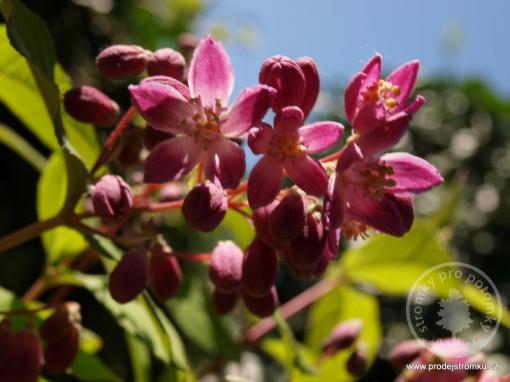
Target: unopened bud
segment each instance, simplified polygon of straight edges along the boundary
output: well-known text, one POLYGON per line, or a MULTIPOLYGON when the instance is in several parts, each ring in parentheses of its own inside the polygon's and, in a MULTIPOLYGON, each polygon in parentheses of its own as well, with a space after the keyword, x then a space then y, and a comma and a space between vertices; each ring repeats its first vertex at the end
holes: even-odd
POLYGON ((360 342, 356 350, 350 356, 347 361, 346 368, 349 373, 354 376, 358 377, 364 374, 367 368, 368 358, 366 345, 364 342, 360 342))
POLYGON ((267 245, 273 248, 277 249, 281 247, 281 244, 276 241, 270 231, 270 217, 273 211, 279 203, 276 199, 268 205, 253 210, 253 222, 257 237, 267 245))
POLYGON ((218 315, 224 315, 230 312, 234 308, 239 296, 238 292, 229 293, 225 293, 215 289, 212 295, 212 304, 215 311, 218 315))
POLYGON ((327 268, 329 262, 328 261, 324 256, 322 256, 318 263, 313 272, 313 276, 317 278, 320 278, 325 272, 327 268))
POLYGON ((145 146, 148 150, 151 150, 159 143, 174 137, 174 135, 154 128, 148 124, 144 131, 143 142, 145 146))
POLYGON ((183 216, 191 227, 196 230, 205 232, 209 232, 215 229, 225 217, 228 207, 228 202, 223 190, 210 181, 198 185, 191 190, 186 197, 183 204, 182 209, 183 216))
POLYGON ((402 342, 396 346, 392 349, 389 355, 389 362, 395 371, 401 371, 405 366, 405 365, 409 364, 419 357, 424 349, 416 340, 407 340, 402 342))
POLYGON ((191 33, 185 32, 178 35, 177 42, 180 52, 186 57, 191 57, 193 52, 198 45, 200 41, 198 37, 191 33))
POLYGON ((319 94, 320 86, 320 79, 319 72, 317 66, 315 62, 312 58, 308 57, 301 57, 296 60, 296 62, 301 69, 304 75, 305 79, 305 93, 300 107, 306 119, 316 102, 319 94))
MULTIPOLYGON (((15 363, 11 365, 14 367, 17 363, 17 371, 12 381, 21 382, 36 382, 41 371, 43 362, 43 353, 40 341, 35 330, 30 328, 22 330, 15 335, 14 348, 9 349, 16 355, 15 363)), ((7 382, 12 380, 6 379, 7 382)))
POLYGON ((95 213, 104 218, 117 219, 126 215, 130 210, 133 204, 132 193, 130 187, 123 179, 118 176, 112 175, 105 175, 93 186, 89 189, 95 213))
POLYGON ((254 297, 251 293, 244 288, 242 292, 243 301, 247 309, 252 313, 262 318, 271 315, 275 310, 278 305, 278 298, 276 288, 273 286, 266 294, 258 297, 254 297))
POLYGON ((275 240, 281 243, 285 243, 295 238, 304 230, 306 218, 306 208, 304 199, 300 194, 292 192, 283 198, 277 207, 275 208, 270 217, 270 231, 275 240))
POLYGON ((236 244, 231 241, 220 241, 216 246, 212 252, 209 267, 209 278, 219 291, 226 293, 231 293, 239 290, 241 286, 242 282, 243 256, 243 252, 236 244))
POLYGON ((118 80, 123 80, 128 79, 144 71, 151 53, 139 46, 133 45, 112 45, 101 51, 96 58, 96 65, 99 71, 105 76, 111 79, 118 80))
POLYGON ((332 355, 338 351, 346 349, 350 347, 354 344, 358 337, 360 333, 362 325, 361 321, 358 319, 353 319, 346 321, 342 322, 336 326, 334 328, 329 336, 325 340, 322 345, 322 349, 324 353, 328 353, 328 355, 332 355))
POLYGON ((255 297, 261 297, 268 294, 268 293, 274 285, 278 269, 278 259, 274 250, 263 243, 262 241, 255 238, 247 249, 246 252, 243 263, 243 285, 245 290, 255 297))
POLYGON ((147 284, 148 280, 148 260, 145 251, 141 249, 131 249, 125 253, 120 261, 112 272, 109 277, 109 288, 112 298, 119 303, 126 303, 134 299, 143 291, 147 284))
POLYGON ((0 324, 0 381, 14 381, 16 377, 17 371, 20 361, 20 356, 16 340, 16 335, 12 329, 12 322, 8 319, 4 319, 0 324))
POLYGON ((300 269, 306 270, 309 269, 315 269, 322 257, 325 243, 323 224, 319 213, 308 213, 305 226, 301 233, 296 238, 291 241, 289 256, 294 266, 300 269))
POLYGON ((77 302, 68 302, 63 305, 58 307, 53 314, 46 319, 42 324, 40 328, 40 337, 46 341, 54 341, 64 336, 74 326, 79 326, 81 321, 80 306, 77 302))
POLYGON ((44 356, 46 368, 50 374, 62 374, 71 366, 79 350, 79 336, 81 325, 71 325, 67 333, 57 339, 47 342, 44 348, 44 356))
POLYGON ((178 291, 182 281, 182 274, 180 266, 176 258, 170 254, 159 251, 155 251, 150 255, 149 266, 149 285, 152 292, 160 301, 164 302, 171 298, 175 297, 178 291))
POLYGON ((90 86, 80 86, 67 91, 64 97, 64 104, 65 108, 70 115, 77 120, 82 122, 89 123, 101 126, 110 126, 115 123, 119 115, 119 107, 112 99, 98 89, 90 86))
POLYGON ((259 76, 259 83, 271 86, 277 90, 277 94, 272 103, 272 108, 275 112, 279 112, 283 108, 287 106, 301 106, 305 93, 305 77, 302 71, 296 62, 284 56, 274 56, 265 60, 261 68, 259 76))
POLYGON ((181 81, 183 80, 186 63, 182 54, 170 48, 164 48, 155 51, 148 61, 147 70, 149 76, 161 75, 171 77, 181 81))

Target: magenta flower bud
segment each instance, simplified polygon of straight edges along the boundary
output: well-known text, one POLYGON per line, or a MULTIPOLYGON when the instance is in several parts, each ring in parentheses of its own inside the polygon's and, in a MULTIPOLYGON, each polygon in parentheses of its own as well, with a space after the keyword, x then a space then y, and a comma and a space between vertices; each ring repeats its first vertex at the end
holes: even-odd
POLYGON ((279 112, 283 108, 287 106, 300 106, 303 101, 305 93, 305 77, 302 71, 296 62, 284 56, 272 56, 264 61, 259 74, 259 82, 272 87, 277 90, 277 94, 272 103, 272 108, 275 112, 279 112))
POLYGON ((159 195, 159 201, 164 202, 169 202, 173 201, 180 200, 184 197, 185 193, 185 186, 181 183, 177 182, 174 182, 163 185, 165 186, 160 190, 159 195))
POLYGON ((238 292, 229 293, 225 293, 215 289, 212 295, 212 304, 215 311, 218 315, 224 315, 230 312, 234 308, 239 296, 238 292))
POLYGON ((242 282, 243 258, 243 252, 236 244, 231 241, 220 241, 216 246, 212 252, 209 267, 209 278, 216 287, 217 290, 226 293, 232 293, 237 291, 240 289, 242 282))
POLYGON ((225 217, 228 207, 228 202, 223 190, 210 181, 198 185, 191 190, 186 197, 183 204, 182 209, 183 216, 191 227, 198 231, 209 232, 215 229, 225 217))
POLYGON ((293 265, 299 269, 305 270, 312 269, 312 271, 316 268, 322 257, 325 244, 325 241, 323 223, 319 213, 308 213, 305 226, 301 233, 294 239, 290 243, 290 247, 289 256, 293 265))
POLYGON ((123 80, 128 79, 144 71, 151 53, 141 47, 134 45, 112 45, 101 51, 96 58, 96 65, 100 73, 111 79, 118 80, 123 80))
POLYGON ((63 305, 58 307, 53 314, 46 319, 42 324, 39 330, 41 338, 48 342, 57 340, 67 334, 70 329, 74 326, 80 326, 81 321, 80 306, 77 302, 67 302, 63 305))
POLYGON ((345 321, 335 326, 330 335, 326 338, 322 344, 322 351, 328 355, 332 355, 337 352, 348 348, 352 346, 358 338, 361 331, 362 326, 362 322, 358 319, 350 319, 352 320, 345 321))
POLYGON ((198 37, 191 33, 185 32, 178 35, 177 42, 179 50, 187 57, 191 57, 192 54, 195 49, 198 45, 200 41, 198 37))
POLYGON ((313 276, 317 278, 320 278, 325 272, 327 268, 329 262, 328 261, 324 256, 322 256, 318 263, 313 272, 313 276))
POLYGON ((162 302, 164 302, 176 296, 182 282, 182 272, 179 264, 176 258, 170 254, 159 251, 154 251, 151 255, 149 261, 149 287, 153 294, 162 302))
POLYGON ((93 186, 89 188, 94 209, 94 212, 98 215, 104 218, 116 219, 125 216, 130 210, 133 204, 132 194, 129 186, 123 179, 118 176, 112 175, 105 175, 93 186))
POLYGON ((268 246, 277 249, 281 247, 281 244, 276 241, 270 231, 270 217, 274 209, 278 206, 279 202, 275 199, 273 202, 263 207, 258 208, 253 210, 253 222, 254 226, 257 236, 257 238, 264 242, 268 246))
POLYGON ((308 57, 300 57, 295 61, 303 72, 305 79, 305 93, 300 107, 305 117, 309 114, 316 102, 319 94, 320 86, 320 79, 319 72, 317 66, 315 62, 312 58, 308 57))
POLYGON ((119 115, 119 107, 112 99, 98 89, 90 86, 82 86, 73 88, 65 93, 64 100, 64 104, 65 108, 70 115, 77 120, 83 122, 101 126, 110 126, 115 123, 119 115))
POLYGON ((306 206, 303 198, 298 192, 291 192, 281 200, 281 201, 271 214, 270 219, 270 230, 272 235, 275 240, 281 243, 285 243, 295 238, 304 230, 306 218, 306 206))
POLYGON ((141 249, 131 249, 125 253, 120 261, 112 272, 109 277, 109 288, 112 298, 119 303, 123 304, 131 301, 137 297, 144 289, 147 285, 148 279, 148 261, 145 250, 141 249))
POLYGON ((143 141, 144 145, 148 150, 152 150, 156 145, 166 140, 174 137, 174 135, 163 131, 156 129, 149 125, 148 124, 144 131, 143 141))
POLYGON ((40 341, 34 329, 30 328, 26 328, 16 333, 9 330, 5 332, 2 339, 1 348, 5 350, 5 356, 0 364, 0 380, 8 382, 36 382, 41 371, 43 362, 43 353, 40 341))
POLYGON ((411 363, 421 355, 423 348, 416 340, 407 340, 402 342, 396 346, 392 349, 389 355, 389 362, 394 369, 394 370, 398 372, 402 370, 406 365, 411 363))
POLYGON ((255 238, 247 249, 246 252, 243 263, 243 283, 244 289, 254 297, 261 297, 268 294, 270 290, 274 285, 278 269, 278 259, 275 251, 266 245, 260 240, 255 238))
POLYGON ((18 353, 17 351, 16 336, 12 329, 12 322, 8 319, 3 319, 0 323, 0 381, 8 381, 15 380, 19 361, 18 353))
POLYGON ((57 339, 47 342, 44 348, 44 354, 45 366, 49 373, 54 374, 61 374, 66 372, 73 362, 79 350, 79 337, 81 326, 79 325, 73 324, 65 334, 57 339))
POLYGON ((359 377, 364 374, 367 368, 368 364, 368 358, 366 346, 365 342, 360 342, 356 350, 350 356, 347 361, 346 368, 349 373, 354 376, 359 377))
POLYGON ((288 248, 286 248, 280 252, 281 256, 285 259, 287 268, 294 277, 301 280, 307 280, 311 279, 314 275, 315 268, 311 267, 306 269, 302 269, 295 266, 292 261, 293 261, 292 257, 290 256, 290 252, 288 248))
POLYGON ((276 289, 274 286, 270 288, 269 292, 264 295, 258 297, 254 297, 246 288, 243 288, 242 293, 243 302, 248 310, 252 313, 256 315, 261 318, 271 315, 274 312, 278 305, 278 298, 276 289))
POLYGON ((155 51, 149 59, 147 66, 147 71, 150 76, 162 75, 174 78, 180 81, 183 81, 186 63, 182 54, 170 48, 164 48, 155 51))

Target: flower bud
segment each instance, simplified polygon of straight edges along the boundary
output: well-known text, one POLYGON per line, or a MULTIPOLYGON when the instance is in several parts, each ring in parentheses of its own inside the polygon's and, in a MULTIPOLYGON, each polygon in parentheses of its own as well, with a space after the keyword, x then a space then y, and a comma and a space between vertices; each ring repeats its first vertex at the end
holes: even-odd
POLYGON ((15 381, 17 370, 20 362, 20 358, 16 341, 16 335, 13 331, 11 321, 8 319, 4 319, 0 324, 0 381, 15 381))
POLYGON ((271 315, 275 310, 278 304, 278 298, 276 289, 273 285, 267 294, 258 297, 254 297, 249 291, 243 288, 242 293, 243 302, 248 310, 252 313, 262 318, 271 315))
POLYGON ((161 75, 171 77, 181 81, 183 80, 186 63, 182 54, 170 48, 164 48, 155 51, 148 61, 147 70, 149 76, 161 75))
POLYGON ((401 371, 405 366, 405 365, 409 364, 419 357, 423 349, 421 345, 415 340, 407 340, 402 342, 396 346, 392 349, 389 355, 389 362, 395 371, 401 371))
POLYGON ((257 236, 257 238, 264 242, 268 246, 277 249, 281 247, 281 244, 275 241, 270 231, 270 217, 273 211, 279 203, 276 199, 268 205, 253 210, 253 222, 254 226, 257 236))
POLYGON ((68 302, 57 308, 54 313, 43 322, 40 328, 40 334, 41 338, 48 342, 56 340, 64 336, 74 326, 79 326, 81 321, 80 306, 77 302, 68 302))
POLYGON ((342 322, 336 326, 334 328, 329 336, 325 340, 322 345, 322 349, 323 353, 327 353, 328 355, 332 355, 341 350, 346 349, 352 346, 359 336, 361 330, 362 324, 359 319, 353 319, 346 321, 342 322))
POLYGON ((118 176, 112 175, 105 175, 93 186, 89 188, 94 209, 94 212, 98 215, 104 218, 117 219, 126 215, 130 210, 133 204, 132 194, 129 186, 123 179, 118 176))
POLYGON ((278 267, 278 259, 274 250, 266 245, 260 240, 255 238, 247 249, 246 252, 243 263, 243 285, 245 290, 255 297, 261 297, 268 294, 268 293, 275 283, 278 267))
POLYGON ((218 315, 224 315, 230 312, 234 308, 239 296, 238 292, 229 293, 225 293, 215 289, 212 295, 212 301, 213 307, 215 311, 218 315))
POLYGON ((210 181, 198 185, 191 190, 186 197, 183 204, 182 209, 183 216, 191 227, 196 230, 205 232, 209 232, 215 229, 225 217, 228 207, 228 202, 223 190, 210 181))
POLYGON ((115 123, 119 115, 119 107, 112 99, 98 89, 90 86, 82 86, 73 88, 65 93, 64 100, 64 104, 65 108, 70 115, 77 120, 83 122, 101 126, 110 126, 115 123))
POLYGON ((293 265, 299 269, 305 270, 310 269, 314 270, 317 266, 322 256, 325 243, 323 224, 319 213, 309 213, 306 218, 306 223, 304 228, 300 234, 296 238, 291 241, 289 256, 293 265))
POLYGON ((354 376, 358 377, 364 374, 367 368, 368 358, 366 346, 365 342, 360 342, 356 350, 350 356, 347 361, 346 368, 349 373, 354 376))
POLYGON ((287 106, 301 106, 305 93, 305 77, 302 71, 296 62, 284 56, 274 56, 265 60, 261 68, 259 76, 259 82, 277 89, 277 94, 273 100, 272 108, 275 112, 279 112, 283 108, 287 106))
POLYGON ((79 347, 79 335, 81 327, 80 325, 71 325, 67 333, 57 339, 47 342, 44 348, 44 356, 46 368, 50 374, 62 374, 70 367, 78 353, 79 347))
POLYGON ((243 256, 243 252, 236 244, 231 241, 220 241, 216 246, 212 252, 209 267, 209 278, 216 287, 217 290, 226 293, 230 293, 238 291, 240 289, 242 282, 243 256))
POLYGON ((175 136, 170 133, 165 132, 161 130, 156 129, 149 125, 148 124, 144 131, 143 142, 145 146, 148 150, 152 150, 157 144, 175 136))
POLYGON ((303 197, 297 193, 291 192, 281 200, 281 201, 271 214, 270 219, 270 230, 272 235, 275 240, 281 243, 285 243, 297 237, 303 230, 305 226, 306 216, 306 207, 303 197))
POLYGON ((327 268, 329 262, 328 261, 324 256, 322 256, 318 263, 313 272, 313 276, 317 278, 320 278, 325 272, 327 268))
POLYGON ((182 274, 180 266, 176 258, 170 254, 160 251, 155 251, 150 255, 149 266, 149 285, 152 292, 160 301, 164 302, 171 298, 175 297, 178 291, 182 281, 182 274))
POLYGON ((192 56, 193 52, 198 45, 200 41, 198 37, 191 33, 185 32, 178 35, 177 42, 180 51, 185 57, 189 58, 192 56))
POLYGON ((9 354, 4 364, 0 366, 0 381, 32 382, 36 382, 41 371, 43 362, 43 354, 40 341, 34 329, 30 328, 26 328, 10 336, 10 345, 6 344, 9 354))
POLYGON ((119 303, 126 303, 134 299, 143 291, 147 284, 148 280, 148 262, 146 254, 143 249, 131 249, 125 253, 120 261, 112 272, 109 277, 109 288, 112 298, 119 303))
POLYGON ((112 45, 101 51, 96 58, 96 65, 99 71, 105 76, 111 79, 118 80, 123 80, 128 79, 144 71, 151 53, 141 47, 134 45, 112 45))
POLYGON ((303 72, 305 79, 305 93, 300 107, 306 119, 316 102, 319 94, 320 86, 320 79, 318 70, 317 66, 315 62, 312 58, 308 57, 300 57, 295 61, 303 72))

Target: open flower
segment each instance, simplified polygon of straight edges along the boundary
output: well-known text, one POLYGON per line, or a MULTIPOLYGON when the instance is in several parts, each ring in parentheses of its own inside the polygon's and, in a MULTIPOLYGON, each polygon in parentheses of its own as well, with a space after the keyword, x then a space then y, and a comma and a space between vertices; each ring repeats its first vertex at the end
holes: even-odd
POLYGON ((332 227, 342 227, 342 231, 345 238, 351 238, 366 237, 366 231, 371 227, 388 234, 395 236, 401 236, 409 230, 414 218, 414 211, 412 199, 413 194, 424 192, 441 183, 443 179, 436 168, 426 161, 410 154, 404 153, 390 153, 377 158, 371 158, 352 161, 349 167, 337 166, 337 171, 330 178, 325 205, 326 212, 332 227))
POLYGON ((217 181, 225 188, 236 188, 245 171, 245 154, 239 145, 229 139, 241 137, 252 127, 258 125, 270 106, 275 93, 273 88, 263 85, 257 85, 243 90, 231 108, 226 108, 233 88, 234 78, 229 58, 221 43, 214 41, 210 36, 202 40, 196 49, 191 64, 188 78, 189 88, 181 83, 169 77, 150 77, 140 83, 129 87, 134 105, 147 122, 154 128, 176 135, 154 146, 146 160, 144 180, 149 183, 161 183, 179 179, 189 173, 199 161, 203 161, 206 176, 213 182, 217 181))
POLYGON ((251 131, 248 140, 250 147, 255 154, 264 154, 262 158, 253 169, 248 180, 248 200, 252 208, 258 208, 266 205, 273 201, 280 191, 285 170, 287 174, 296 185, 307 193, 318 196, 324 195, 327 187, 327 175, 320 162, 308 155, 323 151, 332 146, 340 137, 344 128, 341 124, 334 122, 318 122, 302 126, 304 116, 300 108, 293 106, 283 108, 274 118, 274 128, 266 124, 251 131))

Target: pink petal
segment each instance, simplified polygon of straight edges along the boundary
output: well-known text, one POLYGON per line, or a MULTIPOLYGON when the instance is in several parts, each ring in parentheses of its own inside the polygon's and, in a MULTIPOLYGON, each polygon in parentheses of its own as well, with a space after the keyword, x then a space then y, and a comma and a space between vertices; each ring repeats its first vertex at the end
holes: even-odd
POLYGON ((254 167, 251 172, 248 181, 248 200, 251 208, 254 209, 265 206, 273 201, 276 197, 281 189, 283 176, 283 168, 280 162, 275 159, 271 156, 265 155, 254 167))
POLYGON ((381 74, 382 58, 380 54, 376 54, 366 65, 363 69, 362 73, 366 74, 366 78, 364 82, 362 87, 361 92, 363 92, 370 86, 374 84, 378 83, 381 74))
POLYGON ((340 176, 336 173, 333 173, 329 178, 327 190, 324 202, 324 214, 330 229, 341 227, 345 217, 345 203, 344 188, 341 182, 340 176))
POLYGON ((173 87, 156 82, 146 82, 139 85, 130 85, 128 88, 131 94, 133 104, 145 120, 154 128, 175 134, 181 133, 186 129, 181 123, 193 114, 193 106, 186 100, 182 94, 173 87))
POLYGON ((251 128, 259 124, 267 112, 276 93, 275 89, 271 87, 263 85, 257 85, 244 89, 225 118, 226 120, 221 126, 222 134, 228 137, 238 137, 245 133, 251 128))
POLYGON ((341 229, 334 229, 330 227, 327 236, 326 244, 323 252, 324 256, 327 261, 332 261, 338 257, 339 251, 339 245, 341 233, 341 229))
POLYGON ((280 112, 275 115, 274 123, 275 129, 296 130, 302 125, 304 118, 303 111, 302 113, 301 109, 295 106, 289 106, 283 108, 280 112))
POLYGON ((145 77, 140 83, 141 84, 154 83, 158 83, 164 85, 170 86, 174 88, 178 91, 187 99, 191 99, 191 93, 189 89, 185 84, 178 80, 168 76, 159 75, 155 76, 145 77))
POLYGON ((351 124, 355 118, 358 105, 361 88, 366 78, 366 73, 360 72, 351 79, 345 90, 344 105, 346 113, 348 120, 351 124))
POLYGON ((350 142, 345 146, 340 153, 339 157, 337 161, 336 172, 341 173, 345 171, 351 167, 354 163, 362 159, 363 159, 363 154, 360 148, 356 142, 350 142))
POLYGON ((416 193, 426 191, 442 183, 443 179, 437 169, 425 160, 407 153, 392 153, 384 155, 379 159, 394 170, 394 174, 390 177, 396 181, 396 186, 391 188, 391 192, 407 192, 416 193))
POLYGON ((251 129, 248 135, 248 144, 253 153, 257 155, 264 153, 268 150, 273 134, 273 130, 271 126, 266 123, 262 123, 260 127, 258 127, 251 129))
POLYGON ((297 186, 307 193, 317 196, 323 196, 326 192, 328 179, 325 171, 320 162, 307 155, 303 155, 295 159, 286 159, 284 163, 285 171, 286 169, 288 175, 297 186))
POLYGON ((222 44, 214 40, 209 36, 200 41, 199 45, 195 50, 190 66, 188 78, 191 93, 193 97, 200 97, 201 101, 204 106, 214 106, 217 99, 221 101, 222 106, 227 106, 234 84, 234 76, 229 57, 222 44))
POLYGON ((334 122, 327 121, 323 122, 318 122, 306 125, 302 127, 298 130, 298 134, 302 137, 303 143, 307 148, 307 152, 311 154, 317 153, 327 149, 336 143, 342 134, 344 129, 344 125, 334 122))
POLYGON ((361 133, 365 133, 373 130, 377 128, 385 122, 386 116, 386 112, 384 107, 381 103, 374 101, 370 101, 362 106, 358 112, 353 122, 353 128, 356 132, 361 133))
POLYGON ((364 195, 362 190, 352 187, 348 190, 348 204, 347 213, 350 218, 354 220, 370 226, 382 232, 395 236, 403 236, 411 227, 414 217, 414 211, 412 201, 409 197, 387 193, 377 200, 364 195))
POLYGON ((208 149, 204 168, 206 176, 213 182, 218 181, 224 189, 229 188, 233 189, 237 187, 245 172, 245 154, 243 149, 237 144, 227 139, 220 138, 212 145, 208 149))
POLYGON ((423 106, 425 102, 425 98, 423 96, 419 95, 418 95, 411 101, 405 104, 401 109, 401 111, 411 115, 415 113, 423 106))
POLYGON ((418 60, 414 60, 407 63, 401 66, 394 71, 387 77, 387 81, 391 83, 400 87, 400 94, 395 97, 398 105, 403 105, 407 100, 411 94, 417 79, 420 64, 418 60))
POLYGON ((305 79, 305 94, 302 102, 300 106, 303 112, 306 119, 316 102, 319 94, 320 88, 320 78, 317 66, 315 62, 312 58, 308 57, 300 57, 295 61, 303 72, 305 79))
POLYGON ((186 175, 191 171, 198 161, 201 151, 201 146, 195 142, 193 138, 186 136, 168 139, 156 145, 147 158, 144 165, 144 182, 149 183, 162 183, 179 179, 186 175))

